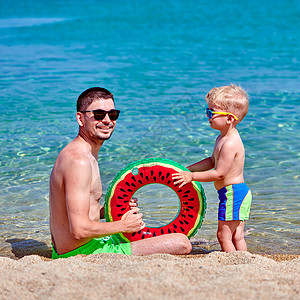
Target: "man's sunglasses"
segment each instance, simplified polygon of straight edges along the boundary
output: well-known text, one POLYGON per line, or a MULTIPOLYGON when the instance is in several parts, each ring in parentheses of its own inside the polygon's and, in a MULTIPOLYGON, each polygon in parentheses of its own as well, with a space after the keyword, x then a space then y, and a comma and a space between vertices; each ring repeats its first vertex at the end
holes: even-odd
POLYGON ((212 111, 211 109, 207 108, 206 111, 208 118, 210 119, 212 118, 214 114, 227 115, 232 115, 236 121, 237 120, 238 120, 237 116, 232 113, 226 112, 220 112, 212 111))
POLYGON ((92 112, 94 112, 93 113, 95 120, 99 121, 104 119, 106 115, 107 113, 111 121, 114 121, 118 119, 120 112, 120 110, 113 109, 109 111, 107 111, 100 109, 95 109, 97 110, 87 111, 80 111, 81 113, 92 112))

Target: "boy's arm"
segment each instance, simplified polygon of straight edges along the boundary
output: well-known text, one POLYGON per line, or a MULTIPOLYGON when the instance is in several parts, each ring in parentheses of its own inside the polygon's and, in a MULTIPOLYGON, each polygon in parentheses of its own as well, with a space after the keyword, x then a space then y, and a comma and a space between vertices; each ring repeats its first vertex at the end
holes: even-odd
POLYGON ((191 172, 201 172, 209 170, 213 168, 214 168, 215 165, 213 157, 209 157, 187 167, 191 172))
POLYGON ((174 184, 180 184, 179 188, 183 186, 188 182, 193 181, 208 182, 213 181, 223 180, 231 168, 236 154, 235 144, 229 141, 223 145, 220 151, 220 155, 214 170, 210 170, 201 172, 196 172, 190 173, 192 172, 184 171, 179 173, 173 174, 174 184))

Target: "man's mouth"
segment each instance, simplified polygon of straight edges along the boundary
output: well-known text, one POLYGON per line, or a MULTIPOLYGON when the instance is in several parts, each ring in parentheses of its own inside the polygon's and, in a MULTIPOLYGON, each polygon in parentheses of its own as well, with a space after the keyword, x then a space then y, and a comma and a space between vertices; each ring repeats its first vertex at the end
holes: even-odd
POLYGON ((113 128, 113 126, 98 126, 95 128, 99 129, 104 130, 109 130, 113 128))

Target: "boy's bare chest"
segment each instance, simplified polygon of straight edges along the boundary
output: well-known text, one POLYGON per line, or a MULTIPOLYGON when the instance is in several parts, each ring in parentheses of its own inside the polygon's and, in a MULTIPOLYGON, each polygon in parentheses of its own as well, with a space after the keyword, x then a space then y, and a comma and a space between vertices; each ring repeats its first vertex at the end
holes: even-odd
POLYGON ((214 151, 213 150, 213 155, 215 162, 216 163, 219 159, 221 151, 223 146, 226 141, 226 139, 222 138, 218 138, 215 144, 214 151))

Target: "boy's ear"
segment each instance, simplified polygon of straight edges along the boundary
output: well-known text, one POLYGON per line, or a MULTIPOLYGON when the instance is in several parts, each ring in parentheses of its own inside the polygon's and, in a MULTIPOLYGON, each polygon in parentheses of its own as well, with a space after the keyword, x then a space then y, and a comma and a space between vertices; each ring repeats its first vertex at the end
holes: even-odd
POLYGON ((76 118, 77 122, 79 125, 80 126, 82 127, 83 126, 83 122, 82 117, 83 119, 83 114, 81 112, 77 112, 76 114, 76 118))
POLYGON ((227 115, 227 124, 232 124, 235 120, 234 116, 230 115, 227 115))

